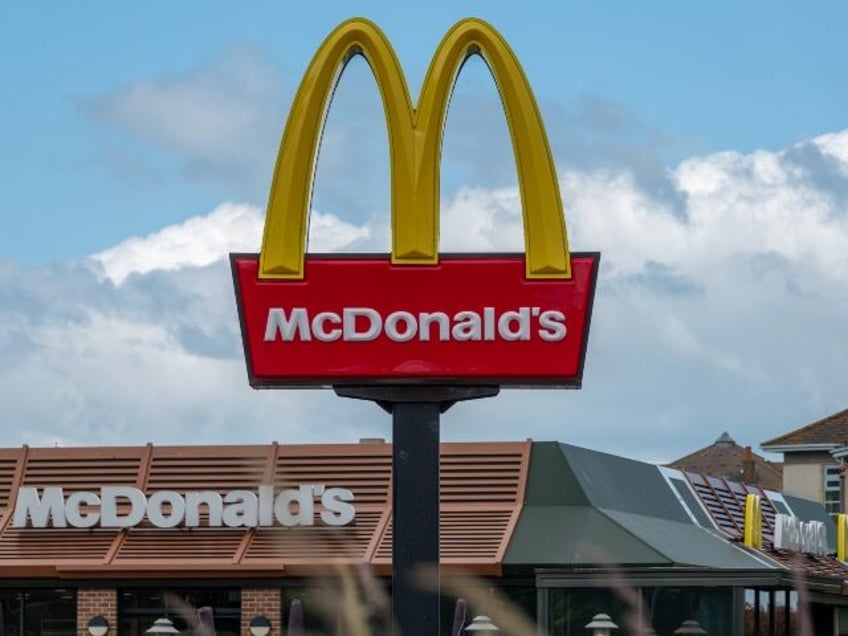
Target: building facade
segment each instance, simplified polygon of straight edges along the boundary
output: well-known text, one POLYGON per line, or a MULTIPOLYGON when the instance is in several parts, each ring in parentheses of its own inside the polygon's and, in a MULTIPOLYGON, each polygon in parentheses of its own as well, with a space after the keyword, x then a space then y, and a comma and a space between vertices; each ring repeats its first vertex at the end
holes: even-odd
MULTIPOLYGON (((324 634, 339 634, 345 582, 359 581, 359 600, 374 612, 386 610, 373 595, 390 594, 392 530, 391 445, 383 443, 336 445, 274 445, 100 448, 21 448, 0 450, 0 616, 3 634, 86 635, 91 621, 106 621, 110 634, 139 635, 164 618, 188 634, 200 613, 212 618, 218 635, 248 634, 251 621, 267 620, 273 634, 281 634, 294 599, 305 609, 307 629, 324 634)), ((817 634, 848 633, 844 612, 848 568, 833 557, 834 532, 828 525, 826 554, 773 548, 777 513, 812 523, 831 524, 821 505, 760 487, 652 465, 557 442, 443 443, 441 451, 441 561, 444 633, 448 633, 456 596, 468 598, 473 613, 487 613, 498 623, 509 604, 519 608, 545 635, 579 635, 596 612, 607 612, 628 635, 633 614, 660 634, 670 634, 686 620, 695 620, 711 635, 797 634, 801 617, 809 615, 817 634), (762 497, 761 546, 744 546, 746 496, 762 497)))
POLYGON ((761 447, 763 451, 783 454, 783 492, 821 502, 832 515, 847 511, 845 490, 843 486, 844 463, 848 450, 848 409, 846 409, 762 443, 761 447))

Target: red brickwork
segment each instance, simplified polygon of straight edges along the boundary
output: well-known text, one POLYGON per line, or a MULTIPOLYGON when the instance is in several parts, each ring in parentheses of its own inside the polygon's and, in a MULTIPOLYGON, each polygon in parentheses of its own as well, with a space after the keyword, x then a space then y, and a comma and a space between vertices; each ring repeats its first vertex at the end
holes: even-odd
POLYGON ((79 588, 77 595, 77 636, 88 636, 87 624, 91 617, 101 615, 109 622, 109 634, 117 634, 118 630, 117 619, 117 591, 113 589, 91 589, 79 588))
POLYGON ((282 634, 281 597, 281 590, 277 588, 242 588, 241 593, 241 635, 249 636, 249 624, 253 618, 261 615, 270 620, 272 625, 271 636, 278 636, 282 634))

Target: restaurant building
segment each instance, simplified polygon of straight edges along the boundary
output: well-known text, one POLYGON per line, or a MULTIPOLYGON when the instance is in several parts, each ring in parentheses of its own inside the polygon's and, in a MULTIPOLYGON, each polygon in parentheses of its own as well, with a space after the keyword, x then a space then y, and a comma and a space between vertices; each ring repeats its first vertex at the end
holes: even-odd
MULTIPOLYGON (((190 630, 191 611, 210 607, 218 635, 250 634, 250 622, 267 618, 273 634, 282 634, 290 601, 300 599, 306 608, 308 630, 334 634, 332 611, 310 604, 322 580, 339 579, 341 564, 364 565, 390 591, 392 532, 391 445, 374 441, 360 444, 80 448, 0 448, 0 604, 3 634, 86 635, 95 616, 114 634, 133 636, 145 633, 157 619, 167 618, 181 630, 190 630)), ((661 635, 671 634, 686 620, 696 620, 709 635, 796 634, 806 607, 815 634, 847 634, 848 568, 835 558, 833 523, 820 504, 738 482, 662 467, 561 443, 524 441, 488 443, 446 443, 441 446, 441 569, 445 582, 470 573, 484 586, 511 600, 539 625, 539 633, 560 636, 582 635, 593 614, 605 612, 628 634, 628 616, 637 615, 661 635), (802 543, 788 550, 773 547, 777 514, 826 528, 826 547, 817 551, 802 543), (745 499, 750 492, 761 496, 763 545, 759 549, 743 546, 745 499)), ((471 608, 496 618, 503 608, 492 599, 491 606, 471 608)), ((453 599, 445 598, 443 623, 451 624, 453 599)))

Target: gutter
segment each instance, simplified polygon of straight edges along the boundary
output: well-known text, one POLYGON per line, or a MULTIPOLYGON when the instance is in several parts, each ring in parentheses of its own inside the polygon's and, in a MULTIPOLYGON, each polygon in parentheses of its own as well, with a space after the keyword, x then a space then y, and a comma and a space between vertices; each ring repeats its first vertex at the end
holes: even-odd
POLYGON ((828 443, 809 443, 807 444, 787 444, 761 445, 760 449, 765 452, 784 453, 798 452, 831 451, 840 448, 842 444, 828 443))

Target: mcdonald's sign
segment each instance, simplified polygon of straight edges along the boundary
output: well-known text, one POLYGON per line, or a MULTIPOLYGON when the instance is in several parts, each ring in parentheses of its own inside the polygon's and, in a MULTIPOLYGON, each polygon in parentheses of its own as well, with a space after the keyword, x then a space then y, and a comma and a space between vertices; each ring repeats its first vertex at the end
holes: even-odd
POLYGON ((253 387, 323 386, 372 383, 397 384, 408 383, 580 387, 600 254, 570 253, 556 171, 536 103, 520 64, 504 39, 488 23, 475 19, 462 20, 449 31, 435 52, 415 109, 394 50, 380 29, 367 20, 353 19, 338 26, 318 48, 295 96, 283 137, 273 178, 260 254, 230 255, 250 382, 253 387), (462 63, 472 54, 480 54, 491 70, 499 90, 513 144, 523 211, 525 254, 449 255, 438 252, 440 150, 448 101, 462 63), (372 69, 384 107, 390 146, 392 246, 390 255, 318 255, 305 253, 314 165, 328 104, 340 73, 353 54, 363 55, 372 69))

